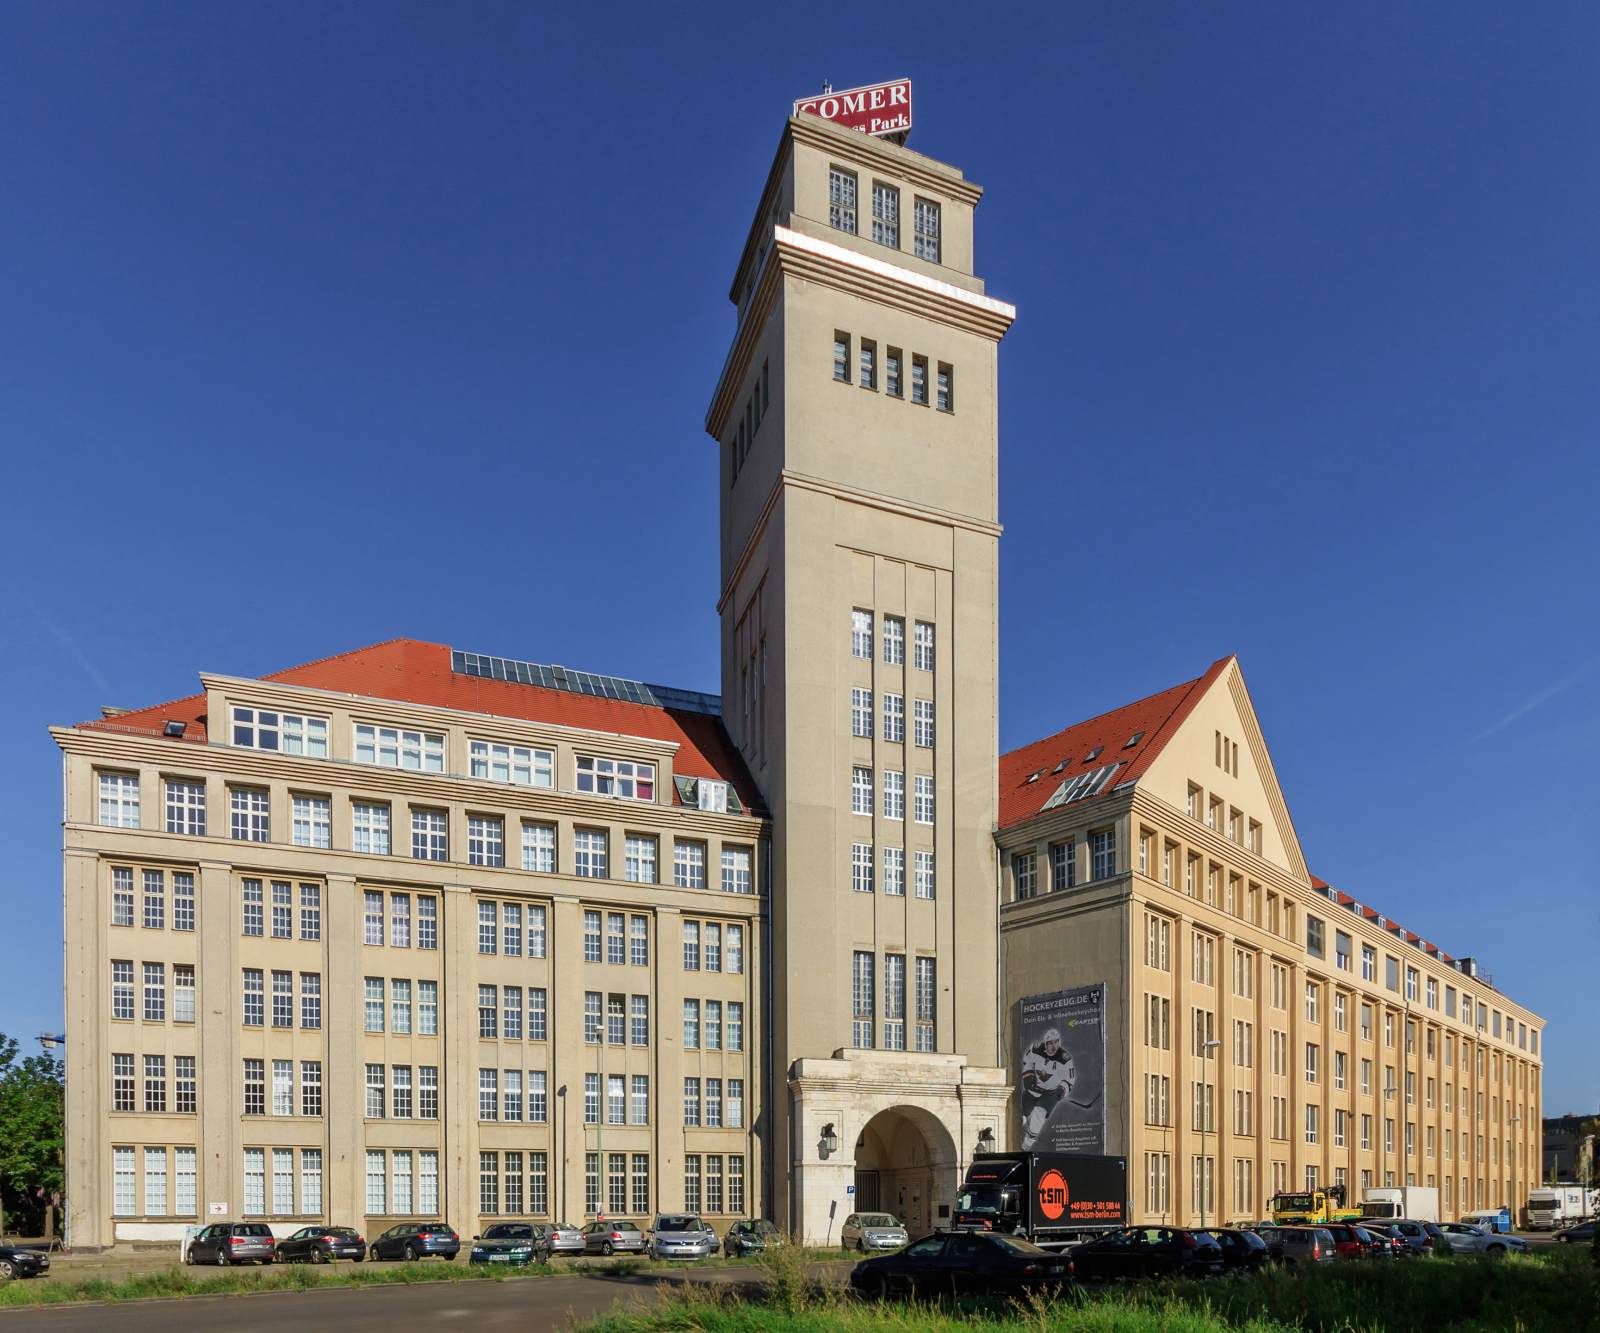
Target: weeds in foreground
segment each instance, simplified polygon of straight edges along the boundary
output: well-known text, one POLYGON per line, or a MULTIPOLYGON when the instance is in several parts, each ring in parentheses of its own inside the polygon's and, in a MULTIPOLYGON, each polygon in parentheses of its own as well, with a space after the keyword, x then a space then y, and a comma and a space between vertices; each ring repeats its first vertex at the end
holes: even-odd
POLYGON ((1050 1296, 1035 1294, 1016 1301, 972 1300, 935 1305, 906 1302, 864 1302, 842 1290, 805 1282, 803 1268, 781 1270, 755 1295, 733 1289, 698 1287, 671 1294, 654 1310, 636 1313, 619 1309, 586 1327, 588 1333, 664 1333, 672 1329, 705 1333, 863 1333, 884 1328, 899 1333, 1292 1333, 1541 1333, 1600 1333, 1600 1279, 1585 1255, 1547 1254, 1498 1260, 1445 1259, 1381 1264, 1339 1264, 1313 1270, 1274 1270, 1253 1277, 1202 1282, 1153 1282, 1118 1288, 1081 1288, 1050 1296))

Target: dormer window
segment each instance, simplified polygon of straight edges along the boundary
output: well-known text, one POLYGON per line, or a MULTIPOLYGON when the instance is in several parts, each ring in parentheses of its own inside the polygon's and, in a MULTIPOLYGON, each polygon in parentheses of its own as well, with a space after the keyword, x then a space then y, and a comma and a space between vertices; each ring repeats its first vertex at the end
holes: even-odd
POLYGON ((577 759, 577 791, 584 793, 649 802, 654 800, 655 765, 648 763, 615 759, 607 757, 579 755, 577 759))
POLYGON ((299 715, 263 709, 235 706, 232 710, 232 744, 240 746, 322 758, 327 757, 328 720, 324 718, 299 715))

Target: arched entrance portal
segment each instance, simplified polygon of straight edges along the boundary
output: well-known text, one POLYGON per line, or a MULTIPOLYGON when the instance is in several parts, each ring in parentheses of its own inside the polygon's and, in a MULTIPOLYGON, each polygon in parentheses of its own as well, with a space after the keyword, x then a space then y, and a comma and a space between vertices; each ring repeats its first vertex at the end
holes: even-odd
POLYGON ((901 1105, 877 1113, 862 1130, 856 1146, 854 1212, 885 1211, 897 1217, 914 1237, 932 1230, 940 1221, 939 1205, 951 1204, 959 1181, 959 1164, 955 1142, 941 1121, 925 1109, 901 1105))

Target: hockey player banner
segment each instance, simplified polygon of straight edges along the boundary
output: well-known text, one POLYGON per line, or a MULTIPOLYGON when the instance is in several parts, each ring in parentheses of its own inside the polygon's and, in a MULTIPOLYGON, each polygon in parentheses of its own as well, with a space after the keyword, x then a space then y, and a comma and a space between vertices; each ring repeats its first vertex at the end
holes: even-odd
POLYGON ((1019 1007, 1020 1077, 1019 1096, 1021 1149, 1034 1151, 1104 1154, 1106 1141, 1104 1085, 1106 1060, 1104 1012, 1105 986, 1101 983, 1022 998, 1019 1007))

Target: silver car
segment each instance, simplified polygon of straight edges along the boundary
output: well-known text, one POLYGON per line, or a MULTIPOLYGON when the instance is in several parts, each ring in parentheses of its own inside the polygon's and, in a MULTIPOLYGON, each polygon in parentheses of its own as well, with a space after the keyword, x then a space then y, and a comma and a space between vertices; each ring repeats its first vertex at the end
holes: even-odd
POLYGON ((607 1256, 620 1252, 643 1253, 646 1247, 644 1234, 633 1221, 597 1221, 583 1228, 585 1253, 597 1253, 607 1256))
POLYGON ((897 1219, 887 1213, 859 1213, 848 1216, 841 1229, 841 1247, 864 1252, 896 1250, 905 1246, 909 1239, 907 1231, 897 1219))
POLYGON ((647 1253, 653 1260, 679 1259, 684 1260, 708 1258, 719 1250, 718 1236, 698 1216, 689 1214, 663 1214, 656 1217, 647 1253))
POLYGON ((546 1228, 551 1254, 583 1254, 586 1248, 584 1234, 580 1229, 565 1222, 557 1222, 546 1228))
POLYGON ((1520 1237, 1508 1234, 1493 1233, 1482 1227, 1470 1224, 1442 1222, 1438 1226, 1450 1254, 1469 1254, 1502 1257, 1508 1253, 1522 1253, 1527 1249, 1526 1242, 1520 1237))

